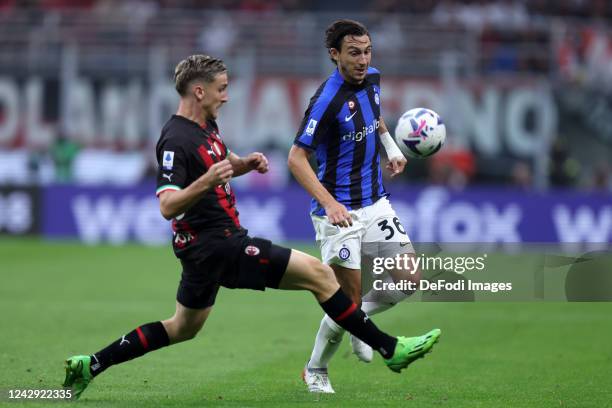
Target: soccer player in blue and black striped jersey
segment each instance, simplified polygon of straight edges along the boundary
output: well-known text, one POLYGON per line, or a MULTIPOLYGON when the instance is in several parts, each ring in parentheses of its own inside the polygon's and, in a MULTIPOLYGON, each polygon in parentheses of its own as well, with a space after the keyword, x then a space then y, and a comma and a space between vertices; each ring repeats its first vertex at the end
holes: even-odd
MULTIPOLYGON (((406 233, 388 200, 382 177, 380 151, 383 147, 389 160, 387 167, 393 177, 403 171, 406 161, 390 135, 381 114, 380 72, 370 65, 372 49, 371 38, 365 26, 353 20, 339 20, 332 23, 326 31, 326 46, 336 69, 322 84, 311 99, 289 155, 288 165, 296 179, 312 196, 311 215, 324 262, 331 266, 341 287, 369 315, 386 310, 409 295, 411 291, 378 291, 373 288, 361 298, 361 256, 392 258, 398 254, 410 256, 414 251, 406 233), (314 153, 319 168, 316 174, 309 165, 309 157, 314 153)), ((334 393, 327 372, 327 365, 340 343, 344 330, 326 315, 321 322, 311 357, 303 372, 303 377, 311 392, 334 393)), ((384 278, 388 283, 409 280, 415 283, 419 280, 419 272, 393 269, 384 278)), ((372 360, 372 349, 356 338, 351 337, 352 348, 360 360, 368 362, 372 360)))

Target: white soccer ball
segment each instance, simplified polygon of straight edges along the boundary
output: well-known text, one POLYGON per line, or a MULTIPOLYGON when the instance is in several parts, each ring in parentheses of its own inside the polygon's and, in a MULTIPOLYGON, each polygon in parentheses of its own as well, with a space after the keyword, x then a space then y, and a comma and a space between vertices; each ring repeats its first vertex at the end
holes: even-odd
POLYGON ((402 152, 406 157, 415 158, 424 158, 432 155, 439 151, 446 139, 446 127, 438 114, 430 109, 422 108, 415 108, 406 112, 400 117, 395 130, 395 141, 402 152))

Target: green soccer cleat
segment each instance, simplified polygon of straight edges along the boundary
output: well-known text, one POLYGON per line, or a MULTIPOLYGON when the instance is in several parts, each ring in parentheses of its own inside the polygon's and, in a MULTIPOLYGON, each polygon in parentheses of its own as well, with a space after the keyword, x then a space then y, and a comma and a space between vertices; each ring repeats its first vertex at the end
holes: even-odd
POLYGON ((74 398, 77 400, 93 379, 93 377, 90 371, 90 356, 80 355, 69 357, 65 362, 66 375, 63 387, 71 388, 74 393, 74 398))
POLYGON ((424 335, 416 337, 397 337, 398 341, 393 356, 389 359, 385 359, 385 364, 393 371, 399 373, 403 369, 416 360, 423 357, 432 350, 433 345, 437 342, 441 334, 441 329, 434 329, 424 335))

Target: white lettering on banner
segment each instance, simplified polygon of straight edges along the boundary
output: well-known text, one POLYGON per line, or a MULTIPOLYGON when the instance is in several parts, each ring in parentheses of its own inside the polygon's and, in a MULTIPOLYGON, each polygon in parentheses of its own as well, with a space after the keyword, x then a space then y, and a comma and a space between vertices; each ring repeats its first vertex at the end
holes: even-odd
POLYGON ((128 149, 138 148, 142 141, 140 132, 145 130, 140 128, 140 124, 143 123, 142 100, 143 91, 142 84, 135 79, 126 86, 110 85, 102 89, 100 98, 101 112, 102 119, 100 125, 100 135, 103 145, 110 146, 120 144, 128 149))
POLYGON ((170 223, 161 216, 158 199, 149 197, 138 200, 136 212, 133 217, 133 230, 134 236, 138 242, 154 245, 167 243, 171 233, 170 223))
MULTIPOLYGON (((154 142, 167 118, 174 112, 178 98, 172 85, 154 82, 149 88, 144 78, 135 78, 120 86, 111 82, 101 83, 82 77, 67 84, 60 83, 60 88, 66 90, 58 95, 45 93, 44 82, 35 76, 25 80, 24 92, 20 92, 18 81, 9 79, 0 80, 0 102, 3 118, 0 124, 0 144, 11 145, 19 142, 18 123, 30 123, 25 142, 28 146, 49 144, 62 128, 67 137, 83 143, 85 147, 118 146, 137 148, 145 145, 144 141, 154 142), (46 123, 42 108, 46 103, 61 106, 59 123, 46 123), (49 100, 53 97, 66 98, 62 100, 49 100), (137 102, 147 101, 145 105, 137 102)), ((554 98, 546 82, 512 82, 510 88, 499 85, 486 85, 481 89, 466 83, 460 83, 452 91, 442 86, 440 81, 419 83, 409 80, 383 82, 382 104, 385 117, 392 121, 409 107, 427 105, 440 112, 455 143, 473 146, 477 153, 495 155, 505 150, 518 156, 531 157, 540 154, 536 147, 556 130, 557 116, 554 98)), ((234 145, 240 144, 245 150, 262 145, 284 143, 288 134, 295 134, 309 99, 318 87, 318 81, 296 79, 238 79, 232 83, 230 95, 232 102, 223 108, 220 124, 226 141, 234 145)))
POLYGON ((479 214, 479 209, 470 203, 462 202, 458 202, 448 206, 438 215, 439 219, 439 233, 440 237, 444 237, 443 240, 450 242, 475 242, 484 241, 483 230, 481 223, 481 218, 479 214))
POLYGON ((436 110, 437 112, 441 112, 444 105, 441 89, 439 86, 424 84, 412 83, 408 86, 396 86, 399 84, 393 84, 393 86, 386 86, 384 82, 381 87, 383 94, 383 104, 388 103, 390 98, 394 97, 398 99, 398 106, 402 111, 397 113, 397 118, 406 110, 417 106, 429 107, 436 110))
POLYGON ((5 79, 0 79, 0 107, 2 107, 2 120, 0 120, 0 145, 12 142, 16 135, 19 121, 19 97, 17 84, 13 81, 5 79))
POLYGON ((138 198, 131 196, 126 196, 119 199, 114 199, 109 196, 103 196, 95 199, 86 195, 80 195, 75 197, 72 203, 72 212, 80 239, 89 244, 95 244, 103 242, 114 244, 123 244, 133 237, 139 242, 152 245, 163 244, 169 242, 170 235, 169 224, 159 213, 157 198, 138 198))
POLYGON ((555 132, 557 124, 557 110, 551 90, 546 82, 523 84, 517 83, 508 89, 490 86, 486 87, 480 91, 465 85, 453 90, 447 90, 436 82, 426 84, 409 81, 390 81, 388 84, 385 80, 382 87, 393 91, 386 94, 385 104, 395 107, 395 112, 386 111, 386 117, 399 116, 407 107, 418 106, 427 106, 441 113, 456 145, 465 146, 473 145, 479 153, 491 155, 499 154, 505 146, 511 152, 519 156, 528 157, 540 154, 539 146, 555 132))
POLYGON ((285 215, 285 202, 278 198, 273 198, 260 202, 253 198, 247 198, 239 201, 238 207, 241 224, 247 227, 251 236, 260 236, 273 241, 280 241, 285 239, 283 228, 283 219, 285 215))
POLYGON ((517 155, 525 157, 541 152, 545 153, 542 148, 546 140, 556 133, 556 127, 557 119, 551 92, 547 89, 518 89, 508 95, 505 121, 506 137, 509 150, 517 155), (538 119, 533 121, 533 129, 528 124, 527 118, 531 111, 533 113, 533 117, 538 119))
POLYGON ((265 80, 258 88, 259 92, 251 105, 249 119, 250 124, 244 128, 250 129, 248 140, 255 145, 262 145, 270 141, 285 141, 288 135, 294 135, 298 126, 294 121, 294 116, 291 110, 291 100, 287 83, 281 80, 265 80))
POLYGON ((64 124, 67 138, 89 145, 94 144, 96 135, 96 121, 94 92, 93 87, 91 82, 83 79, 80 79, 69 83, 66 93, 67 97, 65 108, 63 124, 64 124))
POLYGON ((516 204, 511 203, 502 208, 498 208, 494 205, 490 203, 483 203, 482 210, 483 217, 486 223, 487 237, 487 242, 521 242, 521 237, 518 231, 518 227, 522 218, 522 209, 516 204))
POLYGON ((121 132, 121 128, 123 123, 122 116, 122 95, 121 88, 117 85, 111 85, 102 90, 100 98, 101 112, 102 117, 101 126, 101 132, 100 139, 104 145, 110 145, 115 141, 121 132))
MULTIPOLYGON (((151 93, 148 97, 149 106, 148 107, 148 115, 147 120, 149 124, 148 135, 148 140, 153 141, 157 140, 165 122, 167 121, 171 114, 175 113, 179 98, 173 87, 168 85, 155 83, 152 88, 151 93)), ((139 133, 143 132, 146 129, 139 129, 139 133)), ((142 96, 146 101, 147 94, 142 96)))
POLYGON ((560 242, 571 243, 585 242, 594 244, 607 242, 612 236, 612 206, 608 206, 602 207, 598 213, 593 209, 586 206, 579 206, 572 217, 572 211, 565 205, 556 205, 552 211, 552 216, 556 231, 560 242))
POLYGON ((27 107, 26 108, 26 118, 25 122, 26 136, 26 144, 29 146, 38 147, 49 146, 56 137, 56 131, 55 126, 44 124, 43 113, 43 103, 44 99, 43 88, 43 81, 39 78, 32 78, 27 82, 25 91, 27 107))
POLYGON ((0 193, 0 231, 4 230, 10 233, 19 234, 27 231, 31 228, 33 221, 33 207, 31 198, 26 192, 16 191, 4 195, 0 193))
MULTIPOLYGON (((471 139, 477 150, 485 154, 492 155, 498 154, 502 148, 498 123, 500 107, 500 93, 493 89, 487 89, 483 94, 481 102, 479 106, 475 96, 464 92, 459 92, 458 98, 461 102, 456 106, 460 112, 458 115, 462 118, 460 123, 459 134, 467 141, 471 139)), ((445 121, 451 127, 453 127, 454 121, 445 121)))
POLYGON ((449 196, 446 190, 435 187, 424 189, 411 206, 394 200, 393 205, 400 219, 414 241, 423 242, 500 242, 504 243, 521 242, 522 238, 518 230, 522 217, 521 207, 514 203, 509 203, 500 208, 490 203, 476 204, 460 200, 449 203, 449 196))

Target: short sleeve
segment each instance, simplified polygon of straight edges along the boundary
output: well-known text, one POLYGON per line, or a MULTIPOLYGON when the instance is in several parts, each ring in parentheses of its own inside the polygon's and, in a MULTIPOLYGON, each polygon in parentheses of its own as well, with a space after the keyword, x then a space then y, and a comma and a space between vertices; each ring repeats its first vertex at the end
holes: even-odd
POLYGON ((183 147, 176 143, 171 139, 167 139, 158 146, 157 153, 158 170, 157 175, 157 182, 156 195, 159 196, 163 191, 172 190, 180 190, 186 187, 187 171, 187 162, 183 147))
POLYGON ((296 135, 295 142, 296 145, 310 149, 315 149, 322 139, 328 129, 329 125, 328 121, 323 121, 325 111, 328 107, 323 102, 315 101, 313 105, 306 110, 304 117, 296 135))
POLYGON ((342 82, 328 80, 321 85, 315 94, 311 99, 295 138, 294 144, 310 149, 315 149, 327 137, 329 130, 333 128, 335 117, 333 105, 335 96, 337 95, 342 82))

